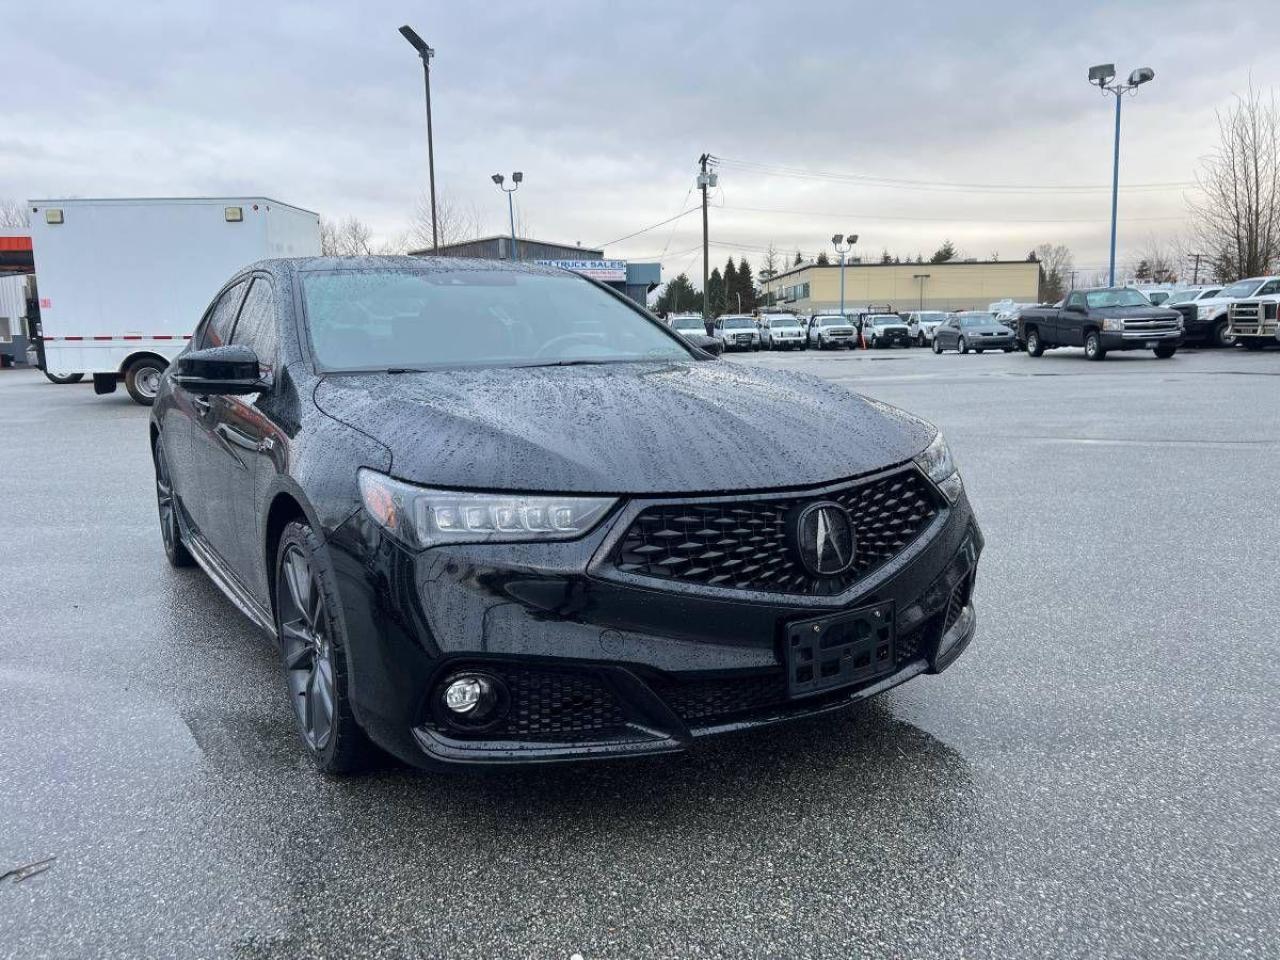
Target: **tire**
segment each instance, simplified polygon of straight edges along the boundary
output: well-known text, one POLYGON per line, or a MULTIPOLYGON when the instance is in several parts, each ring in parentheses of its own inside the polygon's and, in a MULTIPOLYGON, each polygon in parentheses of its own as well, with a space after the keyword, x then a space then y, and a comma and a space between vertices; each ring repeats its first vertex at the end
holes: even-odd
POLYGON ((51 383, 61 385, 78 383, 82 381, 84 377, 84 373, 75 373, 63 376, 52 375, 45 370, 44 375, 51 383))
POLYGON ((975 347, 974 352, 979 355, 983 354, 985 348, 976 348, 975 347))
POLYGON ((1158 359, 1168 359, 1173 357, 1176 353, 1178 349, 1176 345, 1171 345, 1163 344, 1156 347, 1153 352, 1158 359))
POLYGON ((1258 351, 1262 349, 1265 343, 1258 339, 1250 338, 1241 341, 1246 350, 1253 351, 1258 351))
POLYGON ((1091 361, 1101 361, 1105 359, 1106 355, 1106 350, 1102 347, 1101 338, 1099 332, 1095 330, 1089 330, 1086 335, 1084 346, 1086 358, 1091 361))
POLYGON ((1014 346, 1007 346, 1002 348, 1002 352, 1006 353, 1006 354, 1010 353, 1014 351, 1014 346))
POLYGON ((366 768, 378 753, 354 718, 349 698, 346 636, 338 602, 335 578, 328 559, 326 547, 306 523, 295 521, 289 524, 281 535, 274 567, 275 597, 275 619, 287 686, 297 727, 309 754, 322 773, 337 775, 350 774, 366 768))
POLYGON ((1029 356, 1038 358, 1042 356, 1044 352, 1044 346, 1037 329, 1033 328, 1027 331, 1026 342, 1026 349, 1029 356))
POLYGON ((917 334, 916 339, 916 346, 923 348, 926 343, 925 338, 923 332, 917 334))
POLYGON ((125 370, 125 387, 131 398, 140 405, 151 406, 158 395, 160 380, 168 364, 155 357, 142 357, 132 362, 125 370))
POLYGON ((1211 341, 1214 346, 1225 348, 1234 346, 1236 342, 1236 338, 1230 333, 1230 324, 1228 320, 1223 320, 1214 325, 1211 335, 1211 341))
POLYGON ((158 510, 163 544, 166 557, 170 565, 176 568, 187 568, 194 565, 194 560, 182 541, 180 524, 178 518, 178 505, 161 439, 158 436, 153 448, 153 458, 158 510))
POLYGON ((935 336, 932 342, 932 349, 934 353, 939 355, 943 352, 943 348, 941 344, 939 339, 935 336))
POLYGON ((957 349, 960 354, 969 354, 969 349, 968 344, 963 336, 958 338, 957 349))

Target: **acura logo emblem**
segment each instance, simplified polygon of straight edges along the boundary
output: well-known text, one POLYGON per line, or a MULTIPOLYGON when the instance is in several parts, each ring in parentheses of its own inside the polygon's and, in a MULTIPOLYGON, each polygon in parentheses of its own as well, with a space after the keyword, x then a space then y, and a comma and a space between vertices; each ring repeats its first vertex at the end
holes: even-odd
POLYGON ((852 520, 847 510, 837 502, 825 501, 806 506, 795 515, 793 526, 793 540, 800 562, 812 576, 833 577, 846 571, 853 565, 856 554, 856 536, 852 520))

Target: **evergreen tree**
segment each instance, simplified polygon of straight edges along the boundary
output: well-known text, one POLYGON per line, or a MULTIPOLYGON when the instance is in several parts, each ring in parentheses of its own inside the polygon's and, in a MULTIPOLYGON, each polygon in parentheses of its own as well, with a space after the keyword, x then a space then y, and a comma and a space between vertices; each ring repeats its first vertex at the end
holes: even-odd
POLYGON ((798 248, 795 253, 793 262, 793 266, 798 266, 803 264, 803 258, 801 253, 798 248))
POLYGON ((711 271, 708 282, 708 296, 710 316, 703 319, 708 320, 719 316, 725 312, 726 296, 726 291, 723 277, 718 266, 711 271))
POLYGON ((888 264, 894 261, 887 249, 884 250, 880 259, 880 263, 884 264, 888 264))
MULTIPOLYGON (((750 313, 756 308, 757 298, 752 269, 744 256, 739 263, 737 271, 738 292, 741 296, 741 312, 750 313)), ((738 300, 735 297, 735 308, 738 300)))
POLYGON ((902 262, 896 254, 891 261, 895 264, 899 264, 902 262))
POLYGON ((725 312, 732 314, 738 313, 737 303, 735 295, 739 289, 738 285, 737 270, 734 260, 731 255, 727 261, 723 275, 724 305, 725 312))
POLYGON ((948 262, 954 260, 957 256, 957 251, 951 240, 947 239, 943 244, 932 256, 929 262, 933 264, 938 264, 948 262))
POLYGON ((697 311, 701 309, 701 295, 694 289, 688 276, 683 272, 669 282, 663 292, 655 303, 654 312, 663 315, 682 312, 697 311))
POLYGON ((825 266, 830 265, 830 260, 825 250, 819 252, 815 262, 819 266, 825 266))

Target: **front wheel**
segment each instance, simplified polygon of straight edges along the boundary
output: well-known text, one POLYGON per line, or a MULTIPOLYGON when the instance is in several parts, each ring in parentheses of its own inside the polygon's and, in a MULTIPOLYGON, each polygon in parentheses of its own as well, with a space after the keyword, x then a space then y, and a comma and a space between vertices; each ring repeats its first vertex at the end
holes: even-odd
POLYGON ((157 503, 164 549, 167 559, 171 566, 178 568, 191 567, 195 561, 183 543, 177 513, 177 502, 168 465, 161 438, 157 437, 153 451, 157 503))
POLYGON ((1029 356, 1034 357, 1041 357, 1044 352, 1044 347, 1037 329, 1033 328, 1027 332, 1026 341, 1026 349, 1029 356))
POLYGON ((1154 353, 1157 358, 1162 359, 1168 359, 1173 357, 1177 351, 1177 346, 1170 344, 1163 344, 1154 348, 1154 353))
POLYGON ((940 355, 943 351, 942 345, 939 339, 935 336, 932 342, 932 349, 934 353, 940 355))
POLYGON ((1232 335, 1229 321, 1223 320, 1216 324, 1212 333, 1212 341, 1215 346, 1224 348, 1234 346, 1236 342, 1236 338, 1232 335))
POLYGON ((965 338, 962 335, 958 340, 957 348, 959 353, 964 354, 969 354, 969 348, 965 338))
POLYGON ((1262 349, 1264 344, 1259 339, 1244 339, 1241 341, 1246 350, 1253 351, 1257 351, 1262 349))
POLYGON ((148 406, 153 404, 158 394, 162 377, 167 365, 165 361, 152 357, 142 357, 129 364, 125 371, 125 383, 126 389, 132 399, 141 405, 148 406))
POLYGON ((1092 330, 1087 333, 1084 345, 1086 358, 1091 361, 1100 361, 1105 359, 1106 352, 1102 345, 1100 334, 1096 330, 1092 330))
POLYGON ((343 774, 355 772, 367 765, 376 752, 355 720, 349 699, 347 645, 338 605, 336 585, 323 544, 307 524, 294 521, 285 528, 278 547, 275 568, 275 618, 290 699, 299 731, 313 760, 324 773, 343 774))
POLYGON ((77 383, 84 379, 84 373, 75 373, 62 376, 55 375, 45 371, 44 374, 49 381, 55 384, 61 385, 77 383))

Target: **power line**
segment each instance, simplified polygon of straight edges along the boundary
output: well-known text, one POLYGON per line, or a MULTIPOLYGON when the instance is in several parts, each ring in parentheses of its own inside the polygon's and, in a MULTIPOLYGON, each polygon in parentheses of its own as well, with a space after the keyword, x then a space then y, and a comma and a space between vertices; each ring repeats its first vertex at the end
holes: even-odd
MULTIPOLYGON (((839 213, 824 211, 814 211, 725 205, 719 209, 761 213, 777 213, 795 216, 830 217, 845 219, 878 220, 920 222, 954 222, 973 221, 977 223, 1087 223, 1110 222, 1107 218, 1003 218, 976 217, 972 215, 960 217, 924 217, 881 215, 872 215, 861 213, 839 213)), ((1166 216, 1162 217, 1126 217, 1127 221, 1158 221, 1183 220, 1186 216, 1166 216)))
POLYGON ((622 242, 648 232, 659 227, 663 226, 691 213, 698 212, 701 208, 700 206, 687 209, 674 216, 650 225, 625 236, 600 244, 596 245, 596 248, 601 248, 622 242))
MULTIPOLYGON (((855 173, 818 171, 756 161, 715 157, 717 161, 743 170, 764 175, 802 179, 845 182, 901 189, 952 192, 1041 193, 1072 193, 1110 191, 1111 185, 1075 184, 1028 184, 956 182, 897 178, 855 173)), ((1167 181, 1123 185, 1121 189, 1127 191, 1155 191, 1178 190, 1198 187, 1195 181, 1167 181)))

